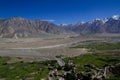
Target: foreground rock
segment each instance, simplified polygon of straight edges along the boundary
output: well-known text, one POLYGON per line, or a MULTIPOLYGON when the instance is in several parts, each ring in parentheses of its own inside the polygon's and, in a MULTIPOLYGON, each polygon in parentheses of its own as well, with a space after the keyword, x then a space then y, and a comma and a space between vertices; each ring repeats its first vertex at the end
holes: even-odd
POLYGON ((74 70, 78 68, 78 67, 74 65, 66 65, 63 67, 61 67, 62 71, 61 69, 61 72, 60 72, 56 69, 50 71, 48 76, 48 80, 99 80, 108 79, 114 77, 119 77, 120 75, 120 63, 113 65, 107 65, 103 68, 101 69, 96 67, 92 65, 85 65, 83 66, 90 69, 90 71, 86 72, 82 72, 78 73, 74 70))

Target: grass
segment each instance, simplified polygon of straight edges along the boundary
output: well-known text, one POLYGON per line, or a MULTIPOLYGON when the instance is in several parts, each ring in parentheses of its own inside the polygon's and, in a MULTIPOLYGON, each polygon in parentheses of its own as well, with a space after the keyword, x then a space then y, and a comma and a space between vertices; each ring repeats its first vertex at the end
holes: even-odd
POLYGON ((69 60, 70 61, 75 64, 78 65, 84 65, 88 64, 91 65, 95 65, 97 67, 101 68, 108 64, 114 64, 120 62, 120 58, 119 60, 120 55, 119 58, 117 54, 116 57, 114 54, 114 57, 110 55, 109 57, 109 55, 105 55, 104 53, 104 55, 98 54, 93 54, 89 53, 91 54, 87 54, 79 56, 72 58, 65 58, 65 60, 66 64, 69 60))
POLYGON ((20 80, 18 79, 26 80, 28 78, 33 78, 33 80, 38 80, 45 79, 46 80, 49 70, 48 68, 48 64, 50 64, 54 66, 56 65, 56 61, 51 61, 37 62, 31 62, 33 63, 27 62, 20 62, 7 64, 7 61, 5 57, 0 57, 0 62, 2 62, 2 64, 0 64, 0 78, 5 78, 7 80, 20 80))
POLYGON ((120 50, 119 52, 120 48, 120 42, 116 43, 99 42, 91 42, 89 43, 85 43, 71 48, 84 48, 91 49, 89 50, 93 52, 87 54, 78 56, 73 58, 66 58, 64 59, 66 63, 67 62, 70 61, 75 64, 78 65, 83 66, 79 68, 78 67, 78 71, 85 71, 86 69, 85 70, 84 65, 89 64, 89 65, 93 65, 100 68, 105 67, 103 66, 108 65, 118 63, 120 62, 120 50))
MULTIPOLYGON (((90 49, 90 53, 83 55, 78 56, 76 57, 70 58, 66 58, 63 60, 67 63, 70 61, 71 62, 78 66, 77 70, 76 68, 76 73, 83 72, 87 72, 91 69, 85 67, 85 65, 93 65, 98 68, 104 68, 104 66, 109 65, 113 65, 119 63, 120 63, 120 42, 116 43, 99 42, 91 42, 89 43, 84 43, 80 45, 73 47, 71 48, 85 48, 90 49)), ((105 79, 106 80, 120 80, 120 78, 118 77, 113 77, 115 78, 105 79)))
POLYGON ((0 55, 0 65, 5 64, 9 59, 9 57, 1 57, 0 55))
POLYGON ((100 42, 102 43, 99 42, 97 43, 92 43, 80 45, 73 47, 74 48, 85 48, 97 50, 119 50, 120 48, 120 42, 118 43, 110 43, 100 42))
MULTIPOLYGON (((66 63, 71 62, 75 65, 77 65, 77 67, 75 71, 75 73, 86 72, 88 72, 92 70, 88 67, 84 67, 87 65, 92 66, 96 66, 94 67, 102 69, 107 65, 113 65, 119 63, 120 63, 120 55, 117 54, 120 54, 120 53, 117 53, 109 55, 108 53, 98 53, 100 54, 93 53, 89 53, 91 54, 87 54, 79 56, 72 58, 65 58, 64 60, 66 63)), ((117 77, 115 73, 113 78, 105 79, 106 80, 120 80, 120 75, 118 74, 117 73, 117 77)))

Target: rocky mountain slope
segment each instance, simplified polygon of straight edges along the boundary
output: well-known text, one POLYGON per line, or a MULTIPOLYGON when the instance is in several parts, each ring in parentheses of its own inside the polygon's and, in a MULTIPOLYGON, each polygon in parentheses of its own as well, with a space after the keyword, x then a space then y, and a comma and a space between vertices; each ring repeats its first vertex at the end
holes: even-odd
POLYGON ((104 33, 118 33, 116 34, 120 33, 120 17, 115 15, 109 18, 100 19, 96 19, 92 21, 86 22, 82 22, 75 24, 73 24, 69 25, 63 27, 68 30, 68 29, 79 34, 89 34, 104 33))
POLYGON ((36 36, 42 33, 42 34, 46 33, 53 34, 61 34, 61 33, 63 34, 67 32, 68 31, 66 31, 63 29, 52 23, 46 21, 36 20, 29 20, 19 17, 15 17, 11 18, 5 19, 0 19, 0 36, 3 37, 17 37, 15 36, 20 37, 25 37, 36 36))

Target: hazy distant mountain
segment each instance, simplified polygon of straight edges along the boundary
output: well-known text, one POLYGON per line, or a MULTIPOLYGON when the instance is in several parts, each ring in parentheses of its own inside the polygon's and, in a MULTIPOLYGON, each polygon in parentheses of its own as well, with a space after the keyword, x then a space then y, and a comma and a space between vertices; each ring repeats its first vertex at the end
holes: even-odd
POLYGON ((64 26, 66 30, 67 29, 68 31, 68 29, 79 34, 88 34, 103 33, 120 33, 120 17, 115 15, 110 18, 98 19, 96 19, 92 21, 86 22, 82 22, 72 25, 74 24, 70 25, 64 26))
POLYGON ((5 19, 0 19, 0 36, 3 37, 16 37, 14 36, 20 37, 24 37, 35 36, 39 36, 39 34, 44 33, 58 34, 62 34, 66 32, 65 30, 52 23, 46 21, 36 20, 29 20, 19 17, 15 17, 11 18, 5 19))

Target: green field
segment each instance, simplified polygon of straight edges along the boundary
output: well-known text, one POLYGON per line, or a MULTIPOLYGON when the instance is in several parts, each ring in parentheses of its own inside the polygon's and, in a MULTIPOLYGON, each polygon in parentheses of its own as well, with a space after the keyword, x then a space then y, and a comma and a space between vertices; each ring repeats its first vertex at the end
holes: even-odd
POLYGON ((97 50, 119 50, 120 48, 120 42, 116 43, 109 43, 103 42, 99 42, 97 43, 93 43, 83 44, 73 47, 74 48, 85 48, 97 50))
MULTIPOLYGON (((72 47, 73 48, 85 48, 89 49, 89 53, 84 55, 82 55, 72 58, 66 58, 64 59, 67 64, 69 61, 78 66, 77 71, 76 69, 76 73, 82 72, 86 72, 90 71, 90 69, 85 67, 85 65, 95 66, 96 67, 102 69, 107 65, 114 65, 118 63, 120 63, 120 42, 115 43, 101 42, 87 42, 89 43, 85 43, 72 47)), ((105 79, 108 80, 120 80, 120 72, 118 75, 110 78, 111 79, 105 79)))
POLYGON ((20 61, 22 62, 12 63, 8 63, 6 62, 10 59, 7 57, 0 57, 0 79, 5 78, 7 80, 25 80, 29 79, 28 80, 30 79, 35 80, 46 79, 49 71, 48 68, 48 64, 51 64, 53 68, 54 67, 55 67, 56 64, 57 66, 56 61, 51 61, 37 62, 24 62, 20 61))
POLYGON ((108 53, 104 54, 106 53, 103 54, 99 53, 100 54, 90 53, 91 54, 87 54, 79 56, 72 58, 65 58, 65 62, 68 63, 68 61, 69 61, 77 65, 80 65, 82 70, 84 67, 83 65, 87 65, 90 64, 88 65, 93 65, 99 68, 102 68, 106 65, 112 65, 120 62, 120 54, 115 53, 117 54, 113 54, 109 55, 108 53))

